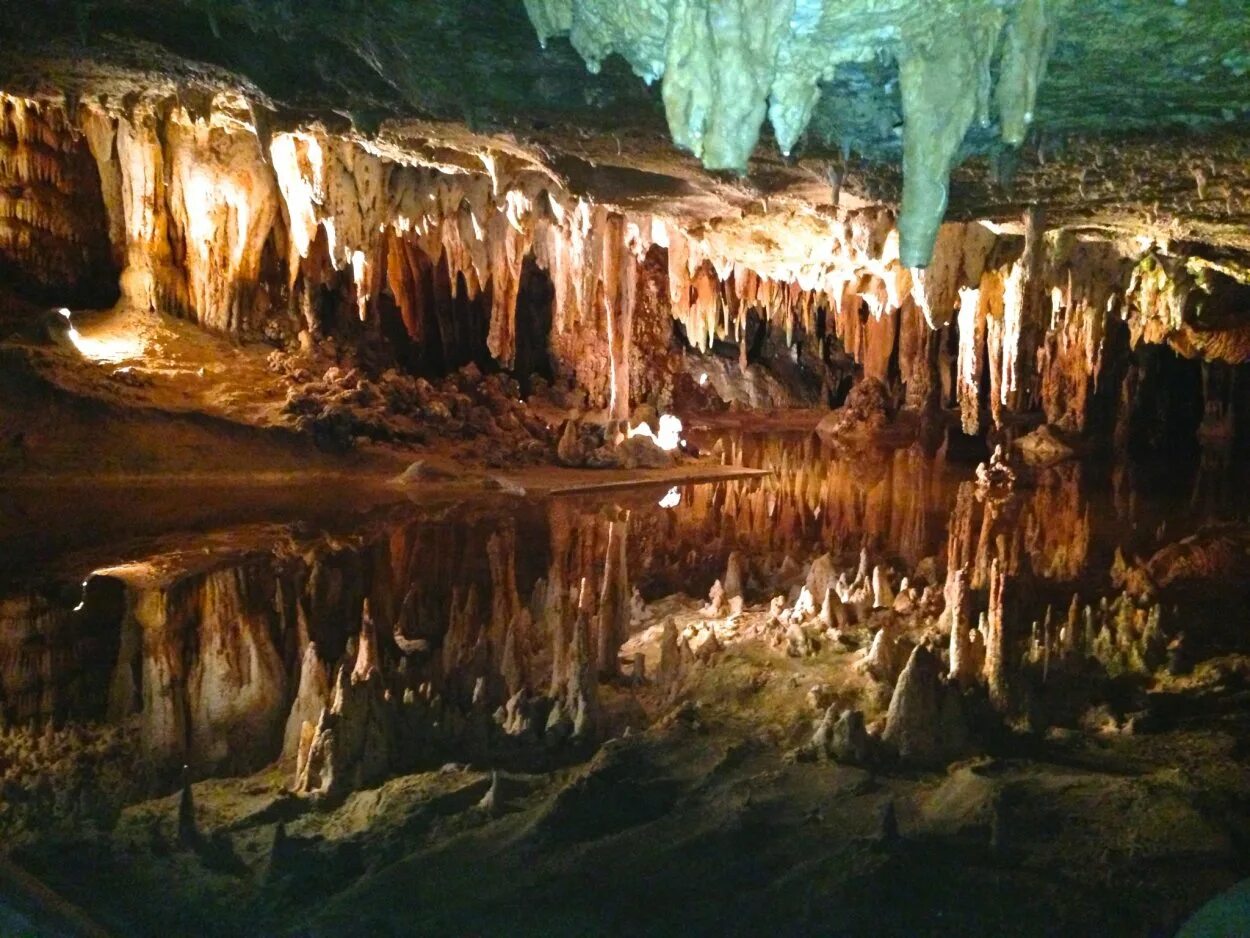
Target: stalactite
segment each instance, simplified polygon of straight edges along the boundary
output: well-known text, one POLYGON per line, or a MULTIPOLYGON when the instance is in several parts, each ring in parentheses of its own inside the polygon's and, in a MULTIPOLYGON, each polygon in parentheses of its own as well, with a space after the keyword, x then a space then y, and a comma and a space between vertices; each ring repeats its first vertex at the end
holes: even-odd
POLYGON ((906 387, 905 406, 918 410, 936 407, 939 402, 940 380, 936 372, 936 346, 940 334, 928 327, 919 308, 912 301, 905 301, 899 313, 900 327, 898 346, 900 377, 906 387))
POLYGON ((985 649, 984 672, 989 691, 990 700, 997 709, 1004 710, 1008 706, 1006 646, 1004 606, 1004 593, 1007 575, 1000 565, 999 557, 995 557, 990 562, 988 582, 989 599, 984 636, 985 649))
POLYGON ((169 210, 174 235, 186 247, 181 260, 186 274, 188 308, 202 326, 218 331, 238 334, 248 326, 263 248, 277 216, 279 198, 273 177, 253 134, 237 133, 172 114, 164 121, 163 142, 166 163, 170 167, 169 210))
POLYGON ((958 149, 976 114, 979 73, 988 67, 988 57, 993 49, 984 36, 965 29, 959 22, 949 22, 926 46, 908 44, 899 64, 904 122, 903 155, 904 187, 899 219, 901 259, 909 267, 925 267, 929 262, 947 206, 949 177, 958 149))
MULTIPOLYGON (((1040 231, 1040 216, 1029 213, 1023 240, 979 223, 947 223, 933 230, 933 259, 925 270, 909 270, 902 255, 905 228, 932 208, 903 210, 903 225, 881 208, 816 214, 774 207, 768 213, 795 230, 794 244, 743 237, 743 227, 727 222, 699 226, 592 203, 567 191, 537 164, 493 152, 454 163, 422 151, 406 154, 313 127, 258 133, 253 112, 222 92, 194 106, 154 93, 124 102, 94 98, 68 103, 6 98, 0 178, 14 178, 36 194, 0 196, 14 226, 53 234, 80 253, 93 243, 94 271, 119 266, 122 299, 133 306, 182 314, 212 329, 249 338, 264 327, 284 294, 291 321, 317 331, 316 290, 332 289, 369 321, 385 299, 413 343, 441 342, 442 360, 464 362, 473 329, 456 318, 465 295, 485 319, 486 350, 505 368, 515 363, 518 290, 527 256, 551 277, 553 337, 576 333, 564 350, 577 377, 623 421, 640 376, 631 375, 632 318, 641 300, 639 269, 654 244, 655 304, 684 325, 691 346, 707 352, 717 339, 740 343, 739 371, 747 370, 747 315, 760 317, 788 344, 816 339, 820 321, 868 376, 904 384, 906 407, 932 405, 942 384, 936 328, 957 320, 959 340, 954 392, 967 433, 981 430, 983 399, 996 426, 1040 404, 1051 424, 1084 432, 1103 372, 1106 339, 1118 313, 1134 341, 1167 342, 1184 354, 1241 360, 1250 330, 1199 325, 1193 313, 1207 296, 1207 267, 1156 248, 1130 272, 1125 246, 1040 231), (574 356, 582 342, 594 353, 574 356)), ((983 60, 1003 45, 998 107, 1009 137, 1026 122, 1048 41, 1045 10, 1032 2, 982 18, 953 16, 950 35, 908 48, 903 71, 922 75, 955 63, 941 111, 962 119, 972 83, 976 109, 988 107, 983 60)), ((935 200, 943 155, 930 145, 929 170, 914 176, 927 204, 935 200)), ((63 261, 22 248, 20 269, 63 261)))
POLYGON ((959 339, 957 369, 957 394, 963 430, 967 434, 977 434, 981 425, 980 380, 986 323, 985 310, 981 300, 981 288, 961 288, 958 320, 958 331, 959 339))
POLYGON ((610 373, 609 414, 612 419, 625 426, 629 424, 630 404, 630 368, 632 325, 637 289, 638 259, 626 244, 625 221, 620 215, 612 214, 605 219, 602 251, 603 293, 607 325, 610 373))
POLYGON ((630 588, 626 557, 629 526, 628 512, 623 512, 621 516, 608 522, 607 546, 599 608, 597 646, 598 673, 603 676, 613 677, 619 673, 619 648, 628 635, 630 588))
POLYGON ((948 324, 958 301, 960 287, 978 285, 987 257, 997 238, 990 229, 978 223, 963 224, 947 222, 939 230, 930 264, 925 268, 912 271, 912 297, 932 329, 948 324))
POLYGON ((1050 317, 1037 356, 1040 402, 1049 422, 1062 428, 1078 432, 1085 429, 1093 393, 1101 373, 1104 359, 1104 341, 1113 311, 1115 293, 1120 290, 1126 276, 1126 262, 1107 246, 1081 243, 1060 251, 1057 255, 1063 260, 1046 278, 1054 283, 1049 296, 1050 317))
POLYGON ((719 292, 714 270, 709 264, 705 263, 699 265, 692 278, 693 301, 689 309, 686 323, 687 333, 695 347, 705 351, 710 348, 712 343, 717 336, 719 292))
POLYGON ((528 248, 524 233, 501 212, 495 212, 488 223, 486 240, 490 247, 490 270, 492 297, 491 315, 487 346, 494 358, 507 368, 512 366, 516 350, 516 304, 523 261, 528 248))
POLYGON ((109 242, 110 220, 105 208, 108 192, 95 172, 92 153, 96 146, 112 145, 98 135, 80 134, 59 106, 0 93, 0 261, 9 273, 6 287, 26 292, 35 300, 50 295, 95 297, 110 290, 109 278, 115 273, 109 242))
POLYGON ((890 10, 827 2, 807 3, 798 11, 788 2, 759 3, 748 17, 739 2, 714 8, 688 0, 621 15, 604 2, 573 3, 568 0, 527 0, 526 7, 541 41, 566 32, 593 72, 611 52, 619 52, 647 82, 662 78, 662 94, 672 139, 711 167, 745 171, 767 110, 782 152, 788 154, 807 125, 820 93, 820 86, 844 61, 872 59, 887 41, 899 63, 904 117, 904 186, 902 220, 902 260, 908 266, 925 267, 946 206, 948 176, 963 138, 974 119, 988 127, 992 95, 1006 143, 1018 146, 1033 115, 1033 105, 1049 51, 1049 10, 1043 0, 1027 0, 1007 12, 993 2, 890 10), (999 60, 996 89, 990 63, 999 60))

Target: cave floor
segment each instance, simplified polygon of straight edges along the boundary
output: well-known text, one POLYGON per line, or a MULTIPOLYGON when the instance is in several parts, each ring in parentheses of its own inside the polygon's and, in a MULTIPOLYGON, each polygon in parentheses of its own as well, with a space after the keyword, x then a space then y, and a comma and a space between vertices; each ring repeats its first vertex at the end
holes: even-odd
MULTIPOLYGON (((783 702, 775 709, 711 693, 694 692, 681 708, 648 729, 613 739, 582 764, 548 770, 498 770, 499 799, 490 811, 478 806, 492 782, 484 767, 456 765, 393 779, 333 807, 316 808, 287 794, 277 773, 194 785, 199 844, 179 843, 177 795, 127 807, 113 829, 43 844, 20 853, 20 860, 117 934, 716 934, 975 935, 1166 934, 1199 905, 1244 875, 1244 839, 1250 832, 1250 771, 1243 745, 1249 729, 1243 702, 1218 693, 1167 731, 1146 737, 1053 735, 1003 755, 960 762, 941 773, 877 773, 850 767, 784 760, 775 735, 794 736, 783 702), (897 813, 896 836, 882 822, 888 805, 897 813)), ((734 652, 703 675, 703 682, 741 687, 741 669, 771 670, 734 652)), ((773 673, 762 696, 779 696, 770 685, 789 686, 786 675, 773 673)))
MULTIPOLYGON (((301 387, 321 375, 351 372, 352 357, 336 360, 333 343, 324 343, 310 357, 277 356, 267 344, 237 344, 175 317, 122 307, 73 313, 73 342, 0 340, 0 387, 13 404, 0 419, 0 491, 54 488, 69 504, 131 497, 107 489, 146 490, 148 503, 179 502, 159 491, 198 486, 211 490, 219 503, 253 500, 252 486, 311 493, 328 487, 353 489, 353 501, 377 502, 380 483, 394 478, 417 459, 427 470, 402 489, 408 498, 439 498, 483 488, 538 495, 717 480, 759 474, 767 470, 725 464, 723 459, 685 455, 663 468, 581 468, 556 465, 554 449, 539 457, 519 458, 510 441, 472 435, 459 426, 449 432, 374 439, 361 436, 329 449, 295 421, 288 404, 301 387)), ((708 414, 696 419, 703 432, 758 425, 787 431, 810 430, 819 418, 815 411, 798 410, 773 414, 708 414)), ((515 403, 551 432, 572 412, 546 399, 515 403)), ((386 421, 389 406, 380 401, 363 406, 386 421)))

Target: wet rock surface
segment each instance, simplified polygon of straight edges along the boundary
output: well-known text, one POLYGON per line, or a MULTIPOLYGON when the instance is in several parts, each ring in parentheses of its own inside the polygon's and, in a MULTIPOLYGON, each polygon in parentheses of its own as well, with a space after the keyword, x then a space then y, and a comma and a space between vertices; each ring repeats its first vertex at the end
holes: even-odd
POLYGON ((878 379, 866 378, 851 389, 843 406, 822 419, 817 428, 817 432, 825 436, 854 440, 871 438, 887 429, 893 413, 893 409, 886 386, 878 379))
MULTIPOLYGON (((804 436, 787 448, 730 436, 721 450, 777 475, 680 489, 679 502, 663 509, 650 494, 477 505, 411 507, 321 534, 302 526, 259 530, 245 550, 242 530, 129 564, 99 567, 82 610, 46 600, 7 604, 4 619, 80 647, 83 663, 1 649, 6 801, 0 817, 18 859, 116 930, 153 935, 189 921, 199 930, 388 928, 401 913, 380 901, 361 919, 359 898, 406 890, 424 898, 404 927, 516 923, 516 898, 530 896, 522 921, 540 931, 602 921, 603 902, 629 904, 641 884, 636 867, 714 858, 732 871, 793 862, 796 849, 830 868, 826 885, 847 900, 802 922, 859 934, 915 930, 920 912, 873 901, 901 874, 926 914, 972 934, 997 933, 1033 905, 1078 931, 1093 920, 1126 935, 1146 924, 1173 926, 1238 873, 1237 842, 1250 776, 1236 743, 1247 672, 1239 630, 1196 625, 1220 619, 1188 587, 1241 537, 1230 524, 1161 543, 1158 555, 1174 558, 1147 595, 1131 593, 1127 559, 1092 593, 1076 539, 1028 541, 1032 516, 1075 525, 1092 557, 1123 543, 1120 530, 1061 481, 1079 462, 1044 470, 1061 475, 1002 488, 979 486, 967 464, 948 487, 916 481, 945 471, 903 449, 886 476, 870 476, 804 436), (999 870, 974 891, 928 890, 920 870, 999 870), (566 881, 570 852, 613 874, 591 902, 566 881), (107 661, 78 635, 110 621, 122 632, 107 661), (119 882, 127 895, 174 896, 137 912, 101 884, 119 882), (1073 858, 1102 885, 1073 892, 1073 858), (1060 879, 1039 895, 1034 869, 1060 879), (500 877, 482 897, 482 865, 500 877), (1075 501, 1063 515, 1052 506, 1063 490, 1075 501), (937 493, 905 515, 918 489, 937 493), (451 900, 475 891, 473 912, 451 900)), ((692 912, 697 928, 723 926, 726 903, 744 921, 776 920, 776 890, 742 894, 731 875, 705 878, 714 906, 692 912)), ((663 931, 666 912, 644 919, 663 931)))
MULTIPOLYGON (((1239 3, 999 2, 742 4, 376 1, 348 5, 96 0, 0 7, 0 637, 0 846, 118 934, 427 933, 1164 934, 1246 870, 1250 570, 1244 420, 1250 401, 1250 158, 1237 129, 1250 98, 1239 3)), ((0 857, 0 891, 24 881, 0 857)))

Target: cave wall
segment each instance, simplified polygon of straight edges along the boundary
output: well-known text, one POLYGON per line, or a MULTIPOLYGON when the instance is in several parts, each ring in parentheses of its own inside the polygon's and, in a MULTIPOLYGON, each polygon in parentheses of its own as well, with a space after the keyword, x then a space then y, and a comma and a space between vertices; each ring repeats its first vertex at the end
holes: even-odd
POLYGON ((31 302, 61 301, 106 306, 116 297, 117 268, 110 247, 109 225, 99 179, 86 139, 61 107, 0 93, 0 273, 6 289, 31 302))
POLYGON ((1022 237, 978 222, 943 224, 927 269, 904 267, 894 213, 876 208, 821 217, 778 213, 775 243, 805 238, 809 259, 735 238, 730 225, 689 226, 678 219, 599 206, 569 192, 558 177, 506 151, 405 150, 314 126, 274 132, 246 100, 223 93, 154 93, 124 101, 4 98, 3 178, 10 193, 0 259, 21 271, 18 283, 73 298, 85 284, 117 283, 124 303, 174 313, 228 336, 289 341, 298 333, 386 336, 397 359, 415 369, 450 369, 471 361, 511 370, 517 363, 518 322, 527 330, 523 369, 540 360, 621 420, 644 399, 666 406, 678 385, 706 375, 721 398, 770 406, 833 399, 839 358, 887 384, 904 407, 957 406, 967 434, 1005 425, 1011 414, 1039 411, 1065 430, 1084 431, 1091 416, 1114 410, 1125 344, 1166 343, 1184 355, 1240 362, 1250 353, 1249 331, 1236 318, 1247 290, 1236 268, 1228 269, 1063 231, 1046 231, 1037 211, 1024 215, 1022 237), (750 372, 751 322, 766 325, 777 386, 750 372), (786 356, 802 363, 810 378, 785 376, 786 356), (714 361, 707 353, 736 346, 739 361, 714 361), (523 273, 533 284, 539 272, 547 282, 522 298, 523 273), (548 336, 533 335, 535 321, 551 327, 548 336), (1098 396, 1107 361, 1115 366, 1098 396))

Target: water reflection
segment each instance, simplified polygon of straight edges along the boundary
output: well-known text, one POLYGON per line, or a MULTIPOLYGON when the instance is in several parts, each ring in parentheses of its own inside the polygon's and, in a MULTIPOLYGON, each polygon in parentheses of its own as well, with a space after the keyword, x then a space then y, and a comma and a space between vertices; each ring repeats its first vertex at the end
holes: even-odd
POLYGON ((302 725, 330 703, 336 673, 357 668, 364 646, 386 680, 385 699, 424 701, 430 721, 446 727, 449 713, 503 707, 520 694, 559 696, 573 678, 567 649, 584 627, 589 666, 604 676, 618 671, 617 650, 638 621, 639 604, 677 591, 703 597, 737 550, 751 576, 751 602, 766 603, 787 558, 801 567, 825 552, 852 564, 861 550, 941 593, 945 568, 965 568, 973 623, 984 611, 993 634, 992 586, 1006 593, 1005 658, 1048 664, 1082 633, 1092 648, 1106 619, 1128 622, 1135 641, 1159 625, 1149 596, 1134 610, 1108 609, 1126 576, 1110 582, 1117 551, 1131 565, 1210 522, 1245 518, 1248 492, 1231 462, 1209 457, 1191 466, 1062 464, 1030 474, 1009 491, 988 493, 974 483, 973 467, 915 447, 846 458, 810 434, 758 435, 736 433, 715 444, 727 464, 770 469, 769 477, 544 500, 504 498, 439 506, 389 505, 333 524, 257 525, 184 537, 176 547, 145 553, 120 545, 106 564, 96 548, 85 592, 61 581, 11 586, 0 606, 0 712, 8 723, 85 720, 135 724, 143 753, 167 775, 187 763, 199 774, 251 770, 300 749, 302 725))

